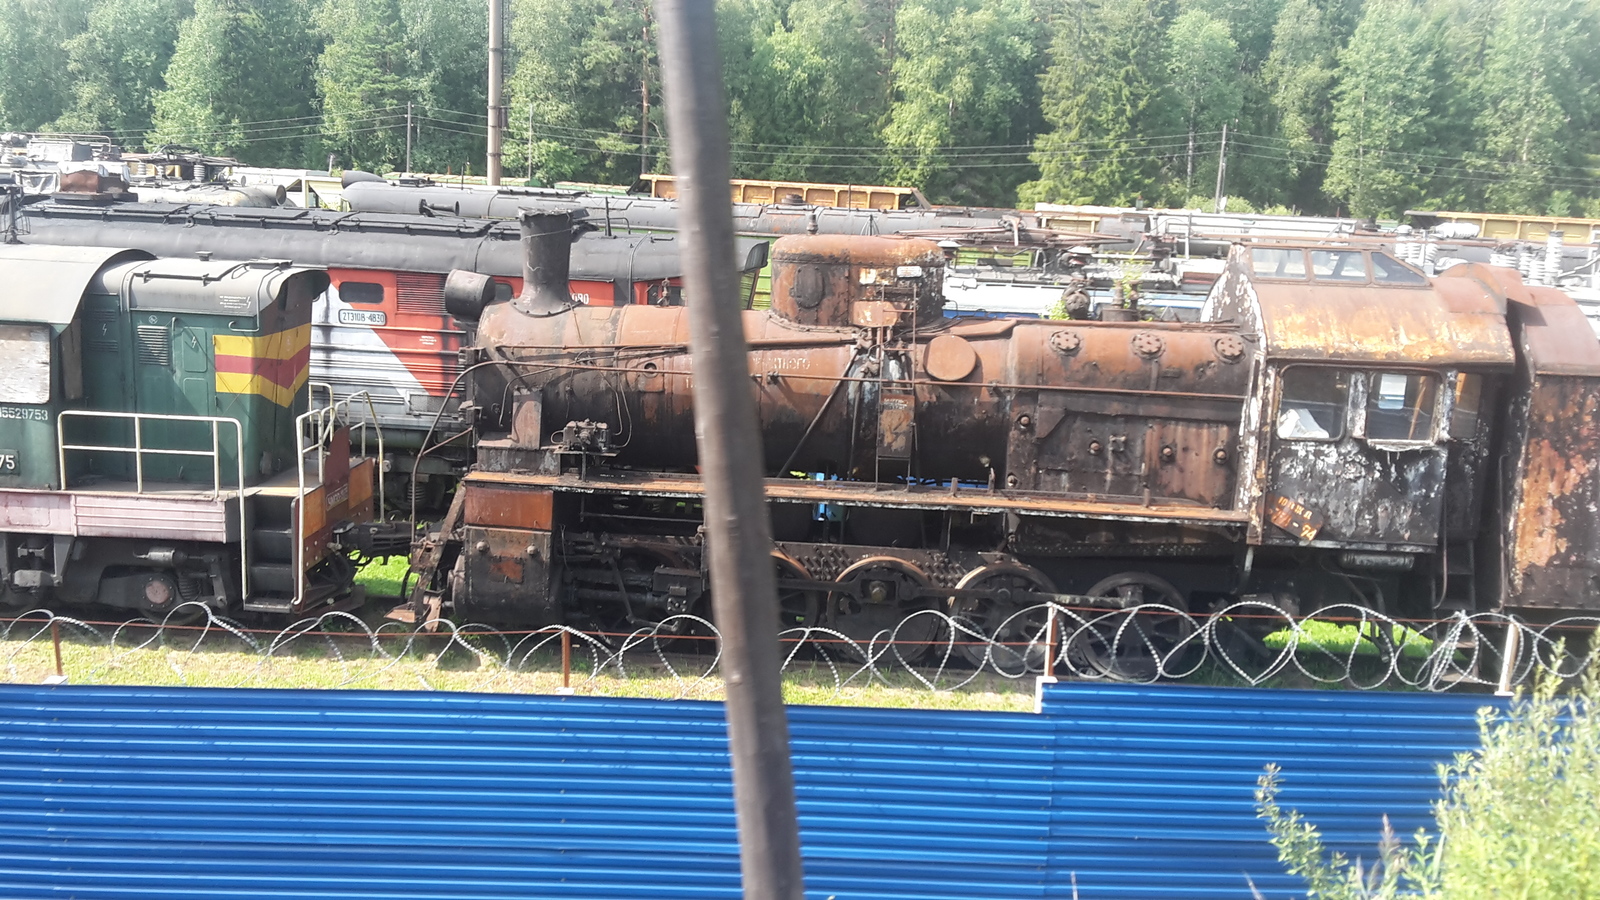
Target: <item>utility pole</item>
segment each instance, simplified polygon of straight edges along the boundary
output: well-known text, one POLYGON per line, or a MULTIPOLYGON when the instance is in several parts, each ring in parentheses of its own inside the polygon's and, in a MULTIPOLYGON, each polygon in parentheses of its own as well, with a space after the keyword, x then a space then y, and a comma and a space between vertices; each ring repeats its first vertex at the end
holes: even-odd
POLYGON ((782 700, 775 574, 756 407, 743 328, 729 191, 730 150, 713 0, 656 0, 659 55, 664 83, 670 155, 682 206, 683 278, 689 322, 696 440, 704 487, 704 516, 714 616, 722 637, 727 719, 745 900, 803 900, 803 879, 786 715, 782 700))
POLYGON ((641 87, 640 166, 639 173, 641 182, 648 169, 648 154, 647 149, 650 108, 649 77, 649 61, 650 29, 649 8, 647 3, 644 10, 644 24, 642 28, 643 46, 641 65, 641 87))
POLYGON ((487 178, 488 185, 497 185, 501 184, 502 138, 503 119, 502 112, 502 81, 503 49, 502 0, 489 0, 488 37, 488 83, 487 178))
POLYGON ((533 102, 530 98, 529 105, 527 151, 527 168, 526 181, 527 185, 532 185, 533 167, 535 115, 533 102))
POLYGON ((1223 122, 1221 137, 1221 142, 1219 150, 1218 172, 1214 197, 1214 213, 1224 213, 1225 199, 1224 195, 1226 172, 1226 148, 1228 124, 1223 122))
POLYGON ((412 171, 412 129, 413 125, 412 114, 412 102, 408 101, 406 107, 405 164, 405 172, 409 175, 412 171))

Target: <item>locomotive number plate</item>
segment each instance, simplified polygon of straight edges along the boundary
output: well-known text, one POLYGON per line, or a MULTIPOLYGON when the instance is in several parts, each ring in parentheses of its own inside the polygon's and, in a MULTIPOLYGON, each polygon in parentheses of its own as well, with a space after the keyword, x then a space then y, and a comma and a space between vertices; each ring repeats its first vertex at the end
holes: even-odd
POLYGON ((352 325, 381 326, 386 325, 386 313, 382 311, 344 309, 339 311, 339 320, 341 324, 352 325))
POLYGON ((14 450, 6 450, 0 449, 0 473, 14 473, 18 470, 19 454, 14 450))
POLYGON ((1315 539, 1326 520, 1323 515, 1287 497, 1272 496, 1269 519, 1273 524, 1303 541, 1309 542, 1315 539))

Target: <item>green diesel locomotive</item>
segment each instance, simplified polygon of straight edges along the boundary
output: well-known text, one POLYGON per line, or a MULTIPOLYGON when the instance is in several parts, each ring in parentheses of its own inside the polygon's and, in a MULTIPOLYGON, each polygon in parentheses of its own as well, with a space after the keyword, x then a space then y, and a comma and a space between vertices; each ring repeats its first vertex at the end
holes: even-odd
POLYGON ((137 610, 153 618, 186 617, 206 611, 298 614, 361 603, 353 584, 354 561, 384 529, 372 521, 381 501, 381 435, 366 424, 360 399, 312 409, 308 380, 312 302, 329 284, 325 271, 273 260, 153 259, 141 252, 101 248, 36 246, 12 243, 0 249, 0 614, 60 604, 93 604, 137 610))

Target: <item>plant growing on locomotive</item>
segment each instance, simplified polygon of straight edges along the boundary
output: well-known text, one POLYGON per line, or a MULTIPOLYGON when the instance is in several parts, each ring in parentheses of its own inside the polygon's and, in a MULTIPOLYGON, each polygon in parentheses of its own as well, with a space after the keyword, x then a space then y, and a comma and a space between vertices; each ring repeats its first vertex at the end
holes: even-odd
POLYGON ((8 607, 95 603, 163 616, 192 600, 223 610, 290 612, 350 599, 353 566, 343 559, 334 533, 341 523, 371 519, 373 461, 349 459, 347 438, 315 442, 312 483, 302 487, 300 420, 306 416, 312 302, 327 286, 326 272, 277 261, 149 260, 145 253, 112 249, 10 245, 0 248, 0 269, 9 285, 24 285, 0 311, 0 336, 13 365, 0 380, 0 444, 13 448, 0 454, 1 603, 8 607))

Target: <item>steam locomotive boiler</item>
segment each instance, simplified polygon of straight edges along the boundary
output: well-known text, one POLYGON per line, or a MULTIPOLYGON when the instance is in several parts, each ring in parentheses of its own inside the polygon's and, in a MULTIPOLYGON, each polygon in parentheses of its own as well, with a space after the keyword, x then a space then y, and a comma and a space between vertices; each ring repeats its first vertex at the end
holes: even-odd
MULTIPOLYGON (((1158 605, 1199 615, 1219 602, 1255 595, 1292 608, 1347 602, 1404 614, 1448 608, 1596 609, 1600 554, 1591 506, 1600 486, 1600 439, 1588 417, 1600 371, 1600 347, 1575 306, 1559 292, 1521 286, 1514 274, 1469 265, 1432 280, 1378 250, 1347 246, 1239 245, 1198 323, 960 319, 940 317, 941 252, 918 239, 795 235, 774 245, 772 309, 745 312, 751 390, 758 399, 764 464, 784 627, 825 626, 864 642, 893 633, 908 659, 939 621, 919 610, 947 611, 999 641, 1031 638, 1028 610, 1048 599, 1120 609, 1158 605)), ((478 457, 439 531, 416 549, 418 616, 629 629, 708 609, 686 310, 654 307, 584 308, 567 297, 564 263, 570 228, 561 215, 523 212, 524 291, 497 301, 484 278, 454 273, 447 298, 456 317, 476 321, 465 377, 478 457)), ((1147 613, 1140 626, 1176 641, 1189 618, 1147 613)))

